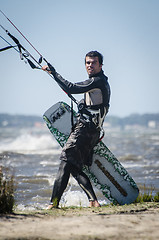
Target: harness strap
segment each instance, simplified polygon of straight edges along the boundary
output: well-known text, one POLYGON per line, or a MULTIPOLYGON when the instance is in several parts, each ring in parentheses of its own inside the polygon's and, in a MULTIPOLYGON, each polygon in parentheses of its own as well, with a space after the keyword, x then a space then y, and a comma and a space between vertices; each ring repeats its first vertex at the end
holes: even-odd
POLYGON ((73 102, 71 98, 71 119, 72 131, 74 130, 74 125, 73 112, 73 102))
POLYGON ((104 138, 105 132, 103 128, 102 129, 102 135, 99 139, 98 142, 99 142, 104 138))

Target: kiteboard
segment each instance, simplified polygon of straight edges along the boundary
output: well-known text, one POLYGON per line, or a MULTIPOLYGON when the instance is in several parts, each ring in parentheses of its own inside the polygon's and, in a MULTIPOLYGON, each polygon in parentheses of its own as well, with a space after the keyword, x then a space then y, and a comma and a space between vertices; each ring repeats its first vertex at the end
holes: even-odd
MULTIPOLYGON (((135 182, 122 165, 113 154, 101 140, 93 149, 93 159, 91 167, 85 166, 84 165, 83 170, 94 184, 103 194, 108 200, 114 204, 121 204, 119 205, 129 204, 135 201, 139 193, 139 190, 135 182)), ((43 118, 49 129, 52 134, 60 145, 62 148, 65 144, 70 134, 71 130, 71 107, 63 102, 58 102, 47 110, 44 114, 43 118)), ((77 119, 77 112, 73 111, 74 123, 77 119)))

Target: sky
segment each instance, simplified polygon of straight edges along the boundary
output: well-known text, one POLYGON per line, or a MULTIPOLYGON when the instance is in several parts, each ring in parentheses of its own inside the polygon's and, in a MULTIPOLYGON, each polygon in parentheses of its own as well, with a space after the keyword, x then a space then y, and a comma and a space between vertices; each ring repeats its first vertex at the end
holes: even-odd
MULTIPOLYGON (((104 62, 103 69, 108 78, 111 89, 111 97, 109 115, 124 117, 132 114, 159 113, 159 0, 67 0, 4 0, 0 0, 0 8, 33 45, 55 68, 64 78, 72 82, 79 82, 87 79, 88 77, 85 69, 84 60, 86 53, 92 50, 96 50, 102 53, 104 57, 104 62)), ((42 116, 45 111, 54 104, 59 101, 64 101, 69 104, 70 100, 53 79, 46 73, 41 70, 32 70, 30 66, 20 59, 19 55, 13 48, 0 53, 0 113, 32 115, 42 116)), ((23 46, 38 60, 39 57, 37 53, 0 12, 0 24, 18 39, 23 46)), ((14 43, 1 27, 0 30, 0 35, 13 45, 14 43)), ((0 48, 6 47, 7 43, 0 38, 0 48)), ((74 95, 78 100, 84 96, 74 95)), ((41 65, 45 65, 44 61, 41 65)))

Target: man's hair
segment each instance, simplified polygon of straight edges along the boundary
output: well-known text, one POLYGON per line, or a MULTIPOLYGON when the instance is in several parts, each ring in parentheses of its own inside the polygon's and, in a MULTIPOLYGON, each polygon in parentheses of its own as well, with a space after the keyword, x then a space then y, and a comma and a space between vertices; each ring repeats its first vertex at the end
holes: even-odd
POLYGON ((87 53, 85 57, 85 64, 86 62, 86 57, 98 57, 99 63, 101 65, 103 65, 103 55, 97 51, 91 51, 87 53))

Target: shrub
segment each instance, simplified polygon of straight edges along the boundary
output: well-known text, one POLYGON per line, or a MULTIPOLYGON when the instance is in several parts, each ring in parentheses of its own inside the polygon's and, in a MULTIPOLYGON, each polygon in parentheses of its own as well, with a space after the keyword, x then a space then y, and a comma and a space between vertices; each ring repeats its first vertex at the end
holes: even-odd
POLYGON ((4 168, 0 167, 0 213, 11 213, 13 212, 14 200, 14 176, 9 173, 9 169, 4 168))
POLYGON ((140 193, 134 203, 138 203, 149 202, 159 202, 159 192, 155 194, 157 195, 154 196, 152 195, 152 191, 151 193, 147 192, 147 194, 145 191, 144 193, 140 193))
POLYGON ((154 197, 154 202, 159 202, 159 193, 158 191, 154 197))

